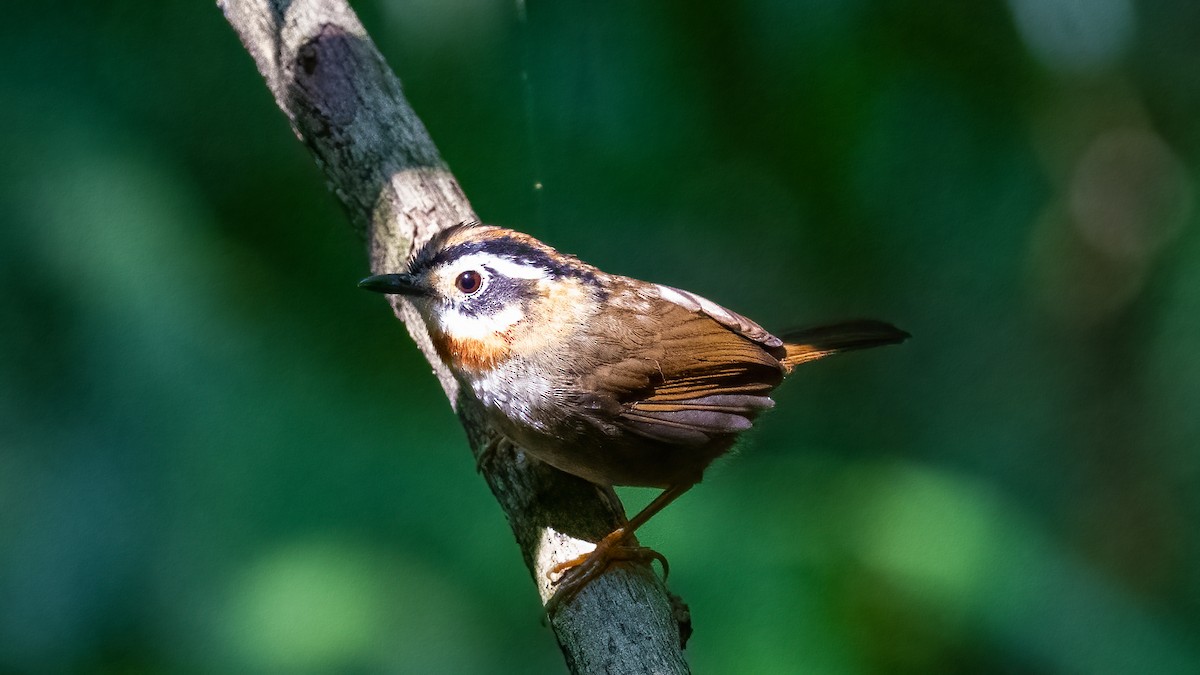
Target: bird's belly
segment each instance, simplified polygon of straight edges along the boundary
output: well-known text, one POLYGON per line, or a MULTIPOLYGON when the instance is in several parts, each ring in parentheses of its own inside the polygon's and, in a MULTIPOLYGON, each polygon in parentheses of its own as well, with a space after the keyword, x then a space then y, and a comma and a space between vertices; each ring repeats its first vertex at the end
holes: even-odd
POLYGON ((655 441, 631 433, 596 416, 594 411, 583 410, 565 403, 562 391, 541 377, 515 377, 498 371, 488 376, 478 378, 472 384, 473 391, 485 408, 493 425, 512 441, 535 457, 561 470, 597 484, 659 487, 698 482, 706 466, 732 444, 733 436, 718 438, 706 447, 687 447, 655 441))
POLYGON ((666 488, 673 485, 699 483, 706 467, 732 444, 734 438, 720 439, 706 447, 686 447, 654 441, 626 432, 609 435, 546 434, 526 428, 513 429, 510 438, 535 457, 561 470, 600 485, 617 485, 666 488))

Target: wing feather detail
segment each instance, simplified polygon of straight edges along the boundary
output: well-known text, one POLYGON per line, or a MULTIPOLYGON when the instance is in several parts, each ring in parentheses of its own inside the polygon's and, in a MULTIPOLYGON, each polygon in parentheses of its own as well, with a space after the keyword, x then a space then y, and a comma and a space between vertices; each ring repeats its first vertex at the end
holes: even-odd
POLYGON ((665 285, 656 284, 652 286, 657 289, 660 298, 694 312, 703 313, 727 328, 765 346, 772 348, 783 346, 783 341, 751 320, 703 297, 686 291, 665 285))
POLYGON ((610 419, 627 431, 647 439, 675 445, 699 447, 726 440, 749 428, 757 415, 775 405, 768 394, 783 379, 782 342, 752 322, 704 300, 708 308, 701 306, 698 297, 668 288, 667 297, 653 299, 650 311, 635 321, 611 327, 624 357, 599 366, 583 387, 598 393, 600 399, 593 407, 616 414, 610 419), (684 303, 670 297, 672 293, 680 295, 684 303))

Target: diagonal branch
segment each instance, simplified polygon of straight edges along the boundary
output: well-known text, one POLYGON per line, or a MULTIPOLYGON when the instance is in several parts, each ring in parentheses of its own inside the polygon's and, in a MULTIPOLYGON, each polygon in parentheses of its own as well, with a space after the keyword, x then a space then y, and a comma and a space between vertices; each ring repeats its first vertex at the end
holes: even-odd
MULTIPOLYGON (((372 273, 401 271, 411 251, 443 227, 478 219, 423 126, 403 96, 400 84, 344 0, 217 0, 219 6, 253 58, 268 87, 299 139, 308 147, 359 232, 367 236, 372 273)), ((679 639, 687 624, 676 619, 664 586, 647 566, 617 567, 590 585, 552 618, 551 624, 572 672, 669 673, 687 672, 679 639)), ((487 467, 484 476, 506 515, 544 603, 552 591, 546 573, 555 563, 574 558, 623 521, 623 510, 613 493, 529 459, 519 449, 501 453, 487 467)), ((392 307, 432 366, 462 422, 476 458, 494 437, 474 400, 464 392, 433 351, 426 327, 412 306, 402 296, 389 296, 392 307)))

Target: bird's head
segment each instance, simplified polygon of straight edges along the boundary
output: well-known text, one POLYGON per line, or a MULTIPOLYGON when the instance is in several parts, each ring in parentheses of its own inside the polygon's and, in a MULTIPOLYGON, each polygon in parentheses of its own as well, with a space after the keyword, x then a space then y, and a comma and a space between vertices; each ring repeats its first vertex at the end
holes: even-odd
POLYGON ((525 234, 495 226, 459 225, 439 232, 411 258, 406 272, 374 275, 361 281, 359 287, 376 292, 409 296, 428 323, 435 345, 446 364, 470 371, 489 369, 523 347, 532 348, 533 337, 552 337, 555 330, 563 330, 562 323, 579 310, 570 304, 595 295, 599 271, 573 257, 563 254, 525 234))

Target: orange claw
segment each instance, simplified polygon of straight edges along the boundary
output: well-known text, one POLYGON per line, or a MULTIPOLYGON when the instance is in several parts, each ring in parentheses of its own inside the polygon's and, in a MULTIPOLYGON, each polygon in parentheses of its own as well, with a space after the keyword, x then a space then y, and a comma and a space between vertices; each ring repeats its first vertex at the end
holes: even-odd
POLYGON ((556 564, 547 572, 547 576, 553 579, 554 575, 561 575, 557 580, 551 580, 553 585, 557 587, 554 593, 545 604, 545 610, 548 616, 553 616, 562 605, 572 599, 588 584, 603 574, 615 562, 627 562, 647 563, 657 559, 662 565, 664 582, 669 572, 669 565, 664 555, 652 549, 638 545, 630 545, 625 543, 628 534, 625 528, 617 528, 597 543, 594 550, 568 561, 556 564))

